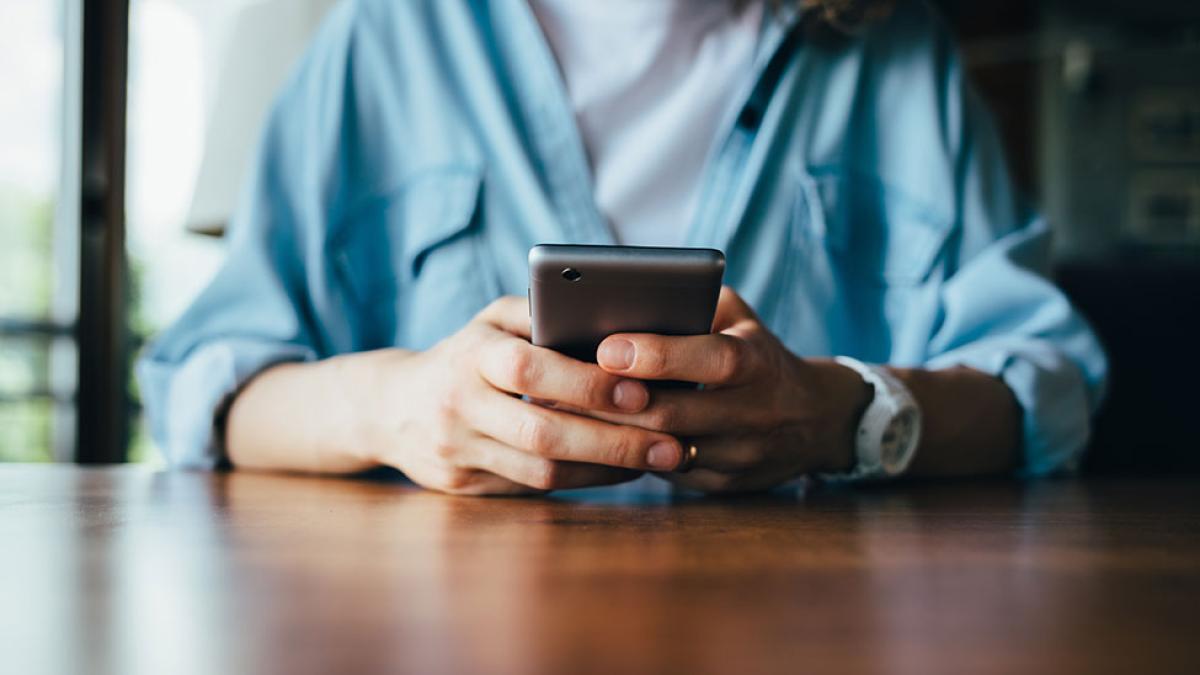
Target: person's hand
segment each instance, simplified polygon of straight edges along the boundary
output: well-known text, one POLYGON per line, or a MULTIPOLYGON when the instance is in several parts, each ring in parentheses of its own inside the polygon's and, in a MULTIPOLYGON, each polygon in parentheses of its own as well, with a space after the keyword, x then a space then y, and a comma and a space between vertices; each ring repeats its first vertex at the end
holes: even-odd
POLYGON ((606 422, 522 400, 521 396, 599 413, 634 414, 646 407, 649 397, 645 384, 533 345, 528 340, 530 325, 526 298, 506 297, 492 303, 464 328, 426 352, 416 353, 387 350, 374 353, 365 401, 370 401, 365 446, 371 449, 370 461, 395 466, 418 484, 443 492, 477 494, 513 494, 623 482, 648 471, 672 470, 683 456, 679 441, 667 433, 606 422))
POLYGON ((853 437, 861 412, 870 401, 871 391, 858 374, 830 360, 804 360, 792 354, 758 319, 749 306, 728 287, 722 289, 712 335, 673 337, 648 334, 619 334, 608 337, 598 348, 599 365, 614 377, 703 383, 703 389, 653 389, 649 406, 636 413, 589 412, 597 418, 672 434, 697 448, 694 468, 685 473, 668 473, 663 476, 678 484, 711 493, 763 490, 809 472, 846 470, 851 466, 853 437))

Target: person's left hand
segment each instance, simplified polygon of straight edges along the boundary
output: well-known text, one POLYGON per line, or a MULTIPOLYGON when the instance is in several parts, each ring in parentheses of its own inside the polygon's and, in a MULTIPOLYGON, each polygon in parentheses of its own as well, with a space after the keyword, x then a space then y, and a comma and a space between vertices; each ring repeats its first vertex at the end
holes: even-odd
POLYGON ((845 471, 853 464, 852 442, 861 412, 870 401, 871 389, 857 373, 828 359, 802 359, 791 353, 758 319, 751 308, 728 286, 721 291, 712 334, 676 337, 648 334, 618 334, 608 337, 598 348, 598 363, 604 370, 624 378, 696 382, 704 385, 703 389, 652 389, 650 404, 641 412, 631 414, 588 411, 584 414, 615 422, 666 432, 697 448, 694 466, 689 472, 661 474, 676 484, 707 492, 737 492, 763 490, 810 472, 845 471))

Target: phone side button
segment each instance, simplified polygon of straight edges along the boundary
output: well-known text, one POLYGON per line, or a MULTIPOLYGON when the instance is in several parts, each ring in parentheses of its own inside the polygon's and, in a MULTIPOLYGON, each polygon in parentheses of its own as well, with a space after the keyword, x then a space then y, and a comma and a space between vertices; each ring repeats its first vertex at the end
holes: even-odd
POLYGON ((530 318, 532 317, 531 300, 531 289, 527 286, 527 311, 530 318))

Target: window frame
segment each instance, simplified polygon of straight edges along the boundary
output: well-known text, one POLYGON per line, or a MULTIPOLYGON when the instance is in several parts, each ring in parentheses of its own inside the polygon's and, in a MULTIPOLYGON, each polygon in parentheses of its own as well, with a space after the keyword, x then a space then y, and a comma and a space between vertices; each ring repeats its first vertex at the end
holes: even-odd
POLYGON ((53 381, 48 391, 33 391, 5 398, 9 401, 51 399, 57 406, 74 402, 74 433, 68 448, 53 448, 55 457, 83 464, 123 463, 128 459, 131 419, 135 411, 129 391, 130 361, 135 342, 128 323, 128 266, 126 256, 125 167, 130 0, 63 0, 63 114, 60 185, 56 207, 54 259, 58 264, 60 288, 47 321, 0 317, 0 336, 74 342, 76 357, 73 398, 68 392, 71 382, 53 381))
POLYGON ((75 462, 86 464, 115 463, 127 460, 131 410, 128 388, 131 342, 127 313, 128 275, 125 247, 125 172, 130 0, 88 0, 83 2, 81 27, 79 183, 78 214, 79 248, 79 311, 75 326, 78 360, 75 462))

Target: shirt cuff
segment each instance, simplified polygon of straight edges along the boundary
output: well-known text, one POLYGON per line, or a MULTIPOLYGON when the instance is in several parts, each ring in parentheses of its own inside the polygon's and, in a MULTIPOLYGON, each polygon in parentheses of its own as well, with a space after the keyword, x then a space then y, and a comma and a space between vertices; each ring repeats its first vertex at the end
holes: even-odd
POLYGON ((928 361, 925 367, 935 370, 964 366, 998 377, 1008 386, 1022 409, 1023 466, 1019 473, 1029 477, 1040 476, 1059 471, 1075 471, 1089 440, 1094 397, 1081 367, 1046 341, 1025 338, 1017 340, 985 340, 940 355, 928 361))
POLYGON ((317 357, 312 350, 302 345, 249 339, 224 339, 201 346, 179 362, 157 360, 152 356, 144 358, 138 363, 137 374, 153 436, 169 466, 176 468, 214 468, 224 461, 223 433, 218 433, 218 416, 239 389, 253 377, 272 365, 285 362, 313 361, 317 357))

